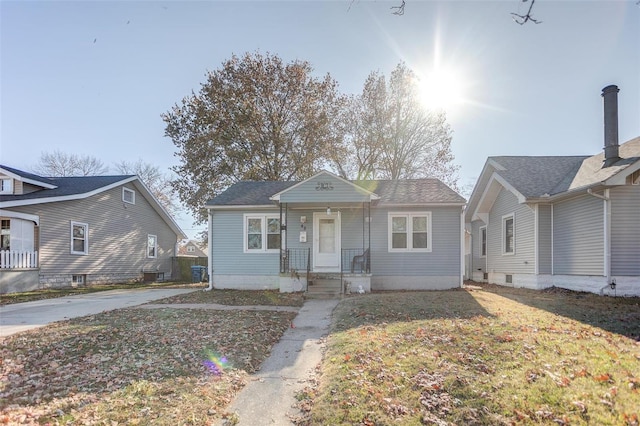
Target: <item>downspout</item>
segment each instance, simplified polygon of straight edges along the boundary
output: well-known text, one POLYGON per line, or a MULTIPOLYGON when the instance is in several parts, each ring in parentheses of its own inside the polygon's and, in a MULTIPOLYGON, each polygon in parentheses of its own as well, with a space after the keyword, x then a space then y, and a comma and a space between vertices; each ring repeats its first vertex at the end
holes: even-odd
POLYGON ((208 260, 208 274, 209 280, 208 287, 203 290, 205 291, 211 291, 213 288, 213 231, 212 233, 213 227, 212 223, 213 221, 213 211, 209 209, 208 218, 208 255, 209 253, 208 260))
POLYGON ((600 199, 604 200, 604 210, 603 214, 604 228, 604 275, 606 278, 606 285, 600 289, 599 294, 603 296, 604 289, 609 287, 611 284, 612 288, 616 285, 612 283, 611 270, 611 246, 610 242, 611 228, 611 218, 609 189, 605 189, 604 195, 600 195, 593 192, 591 188, 587 189, 588 194, 600 199))
POLYGON ((460 218, 460 245, 461 243, 460 250, 460 282, 459 282, 461 289, 464 285, 465 261, 465 229, 464 225, 465 207, 464 205, 461 209, 460 218))

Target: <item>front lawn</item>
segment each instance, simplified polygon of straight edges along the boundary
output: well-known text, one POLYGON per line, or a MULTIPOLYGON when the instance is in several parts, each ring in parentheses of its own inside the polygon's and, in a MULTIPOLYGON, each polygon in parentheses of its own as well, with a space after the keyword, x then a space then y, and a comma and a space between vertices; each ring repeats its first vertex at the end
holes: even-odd
MULTIPOLYGON (((273 345, 290 325, 296 312, 253 311, 245 310, 220 311, 205 309, 173 309, 169 306, 158 309, 122 309, 65 321, 0 339, 0 424, 120 425, 125 424, 186 425, 204 425, 226 416, 225 408, 269 354, 273 345)), ((237 292, 231 301, 244 300, 254 305, 267 295, 257 292, 247 292, 243 297, 237 292)), ((213 291, 206 294, 218 303, 227 296, 216 297, 213 291)))
POLYGON ((559 424, 638 425, 640 399, 640 300, 636 298, 614 298, 560 291, 542 292, 487 286, 482 290, 373 294, 345 299, 334 311, 333 333, 329 336, 319 387, 300 394, 301 405, 310 409, 307 424, 417 425, 424 424, 442 425, 559 424))

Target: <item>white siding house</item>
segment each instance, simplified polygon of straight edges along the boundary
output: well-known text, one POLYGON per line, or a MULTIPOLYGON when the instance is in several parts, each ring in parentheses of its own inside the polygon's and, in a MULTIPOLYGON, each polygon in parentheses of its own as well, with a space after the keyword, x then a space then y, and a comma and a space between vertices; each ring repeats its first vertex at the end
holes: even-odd
POLYGON ((613 120, 612 110, 617 112, 617 86, 609 86, 603 90, 605 113, 605 148, 603 153, 590 156, 557 156, 535 157, 501 156, 488 158, 472 194, 465 213, 466 231, 470 237, 470 255, 466 258, 474 264, 466 268, 468 278, 497 284, 540 289, 552 286, 611 295, 640 295, 640 136, 618 145, 617 134, 617 119, 613 120), (486 238, 486 253, 482 253, 482 241, 486 238))

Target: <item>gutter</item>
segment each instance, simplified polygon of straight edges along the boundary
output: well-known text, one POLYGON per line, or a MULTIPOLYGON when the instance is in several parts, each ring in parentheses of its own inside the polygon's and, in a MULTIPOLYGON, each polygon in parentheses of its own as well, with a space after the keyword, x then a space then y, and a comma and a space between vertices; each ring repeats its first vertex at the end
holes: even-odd
POLYGON ((611 206, 609 193, 609 189, 604 189, 604 195, 594 193, 590 187, 587 191, 588 194, 604 201, 604 211, 603 215, 604 227, 604 274, 606 278, 606 285, 600 289, 599 294, 604 295, 604 289, 610 287, 615 290, 615 282, 612 280, 611 271, 611 206))

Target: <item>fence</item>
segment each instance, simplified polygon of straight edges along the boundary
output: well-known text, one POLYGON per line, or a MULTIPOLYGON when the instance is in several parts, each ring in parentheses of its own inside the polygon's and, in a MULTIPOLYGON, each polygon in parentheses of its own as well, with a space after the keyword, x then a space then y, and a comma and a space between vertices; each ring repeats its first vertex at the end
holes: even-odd
POLYGON ((172 278, 173 280, 190 282, 192 279, 192 273, 191 266, 195 266, 195 265, 208 267, 208 257, 173 257, 172 260, 172 278))
POLYGON ((38 251, 21 251, 0 250, 0 269, 15 269, 22 268, 20 269, 37 268, 38 266, 38 251))

